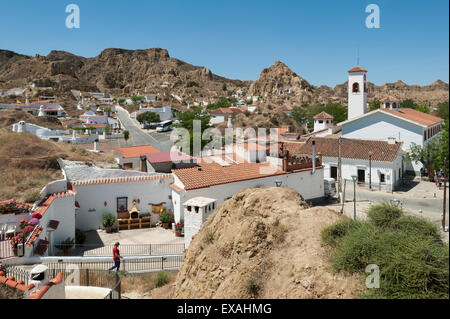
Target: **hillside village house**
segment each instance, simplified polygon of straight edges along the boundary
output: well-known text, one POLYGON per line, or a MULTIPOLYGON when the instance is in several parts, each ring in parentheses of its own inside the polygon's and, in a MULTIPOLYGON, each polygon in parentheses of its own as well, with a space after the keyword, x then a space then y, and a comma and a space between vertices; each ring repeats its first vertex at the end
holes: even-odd
POLYGON ((172 169, 177 169, 193 167, 197 164, 195 158, 180 152, 159 152, 157 153, 153 153, 145 154, 141 157, 141 161, 146 160, 147 162, 145 166, 147 169, 143 171, 149 172, 166 173, 171 173, 172 169))
POLYGON ((198 160, 198 167, 173 170, 174 182, 171 186, 175 220, 177 222, 184 218, 184 204, 187 200, 198 197, 213 198, 218 206, 239 191, 246 188, 267 186, 272 187, 277 186, 290 187, 296 190, 308 201, 324 197, 323 178, 323 167, 320 159, 315 156, 298 159, 286 158, 282 160, 282 168, 269 162, 261 163, 249 162, 233 153, 217 156, 204 157, 198 160), (314 162, 310 158, 317 158, 314 162))
POLYGON ((117 148, 119 155, 116 160, 120 167, 125 169, 138 170, 142 170, 141 163, 141 156, 150 154, 159 153, 158 150, 149 145, 140 145, 142 146, 137 146, 123 147, 117 148))
POLYGON ((174 117, 173 114, 172 110, 170 106, 162 107, 151 107, 145 108, 140 105, 140 107, 139 112, 134 112, 133 117, 135 118, 140 114, 147 112, 152 112, 158 114, 160 118, 160 121, 164 121, 172 119, 174 117))
POLYGON ((242 109, 235 107, 231 107, 227 108, 219 108, 212 110, 208 111, 211 117, 210 121, 210 125, 217 124, 219 124, 227 121, 228 122, 230 118, 233 119, 235 115, 242 113, 243 113, 242 109))
POLYGON ((52 116, 63 117, 67 117, 66 113, 61 105, 54 103, 50 103, 46 101, 39 101, 28 104, 0 104, 0 109, 20 109, 34 115, 41 116, 45 116, 47 115, 52 116))
MULTIPOLYGON (((391 192, 400 184, 403 172, 403 160, 401 142, 389 141, 365 140, 342 138, 341 150, 342 168, 342 179, 352 180, 352 175, 356 175, 358 184, 364 185, 369 188, 369 182, 372 189, 385 190, 391 192)), ((284 147, 291 155, 311 155, 311 150, 312 142, 315 142, 317 152, 322 155, 322 161, 324 168, 324 177, 338 179, 338 165, 339 143, 338 138, 332 137, 314 137, 306 139, 306 142, 288 142, 284 143, 284 147)))

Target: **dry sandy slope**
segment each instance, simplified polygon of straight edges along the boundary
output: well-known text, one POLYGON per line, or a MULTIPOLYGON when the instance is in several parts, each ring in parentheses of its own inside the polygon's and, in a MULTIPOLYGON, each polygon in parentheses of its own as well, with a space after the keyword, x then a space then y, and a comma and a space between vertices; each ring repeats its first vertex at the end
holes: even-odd
POLYGON ((328 267, 329 249, 321 246, 320 230, 344 217, 324 208, 307 208, 298 192, 288 188, 259 188, 243 190, 224 203, 212 214, 192 241, 186 253, 185 260, 177 276, 172 297, 178 298, 354 298, 362 288, 361 281, 358 277, 332 273, 328 267), (258 295, 250 294, 247 290, 247 282, 250 277, 254 277, 261 287, 258 295))

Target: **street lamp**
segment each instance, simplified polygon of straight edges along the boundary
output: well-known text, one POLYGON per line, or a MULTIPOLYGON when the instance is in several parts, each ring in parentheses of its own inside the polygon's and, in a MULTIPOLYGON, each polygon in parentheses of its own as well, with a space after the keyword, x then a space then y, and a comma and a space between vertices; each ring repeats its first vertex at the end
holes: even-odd
POLYGON ((370 150, 368 154, 369 156, 369 190, 371 190, 371 165, 372 157, 372 153, 370 150))
POLYGON ((354 201, 353 199, 354 203, 354 220, 356 220, 356 185, 357 175, 353 175, 351 176, 353 181, 354 187, 354 201))
POLYGON ((282 181, 280 180, 275 180, 275 183, 277 187, 280 187, 282 183, 282 181))

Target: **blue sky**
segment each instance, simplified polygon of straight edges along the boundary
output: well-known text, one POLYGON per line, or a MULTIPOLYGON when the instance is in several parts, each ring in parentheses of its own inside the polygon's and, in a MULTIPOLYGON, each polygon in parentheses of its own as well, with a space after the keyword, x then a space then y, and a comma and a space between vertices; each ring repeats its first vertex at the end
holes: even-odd
POLYGON ((359 47, 360 64, 368 70, 368 80, 378 85, 401 79, 408 84, 426 85, 438 79, 449 82, 449 2, 445 0, 421 1, 415 0, 405 1, 401 0, 365 1, 357 0, 311 1, 289 0, 268 1, 262 0, 186 0, 182 1, 64 0, 37 0, 2 1, 0 12, 0 48, 30 55, 46 55, 53 49, 68 51, 81 56, 90 57, 98 55, 103 49, 111 47, 131 49, 160 47, 168 49, 170 55, 192 64, 206 66, 219 75, 234 79, 257 80, 262 69, 271 65, 277 60, 284 62, 295 72, 314 85, 326 84, 332 86, 346 81, 348 69, 355 65, 359 47), (71 3, 78 4, 81 12, 81 29, 66 29, 65 22, 67 15, 64 8, 71 3), (366 6, 373 3, 380 7, 380 29, 369 29, 365 27, 366 6))

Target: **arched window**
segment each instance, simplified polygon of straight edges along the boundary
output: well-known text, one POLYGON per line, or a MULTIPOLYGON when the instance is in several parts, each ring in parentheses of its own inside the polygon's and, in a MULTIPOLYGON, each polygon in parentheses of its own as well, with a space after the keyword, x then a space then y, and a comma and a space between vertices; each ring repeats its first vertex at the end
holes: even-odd
POLYGON ((393 108, 397 108, 397 106, 396 102, 393 102, 392 105, 393 108))
POLYGON ((352 92, 354 93, 358 93, 360 91, 359 87, 359 83, 355 82, 354 84, 353 82, 352 88, 352 92))

